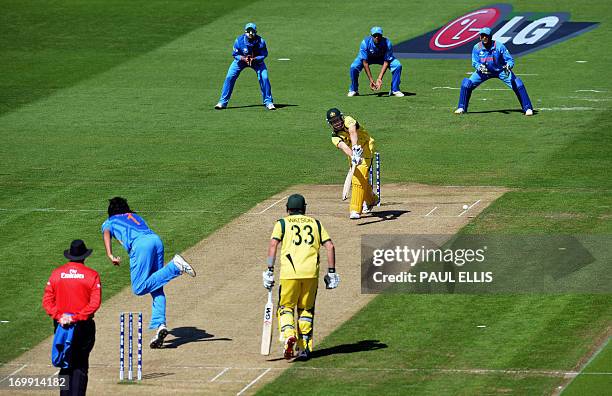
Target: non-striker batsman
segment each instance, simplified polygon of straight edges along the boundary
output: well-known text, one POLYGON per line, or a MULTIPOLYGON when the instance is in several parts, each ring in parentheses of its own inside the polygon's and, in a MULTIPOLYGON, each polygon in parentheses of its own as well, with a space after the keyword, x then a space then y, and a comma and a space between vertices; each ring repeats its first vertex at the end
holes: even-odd
POLYGON ((278 246, 281 245, 280 260, 280 279, 278 317, 280 330, 284 344, 284 357, 290 360, 298 349, 299 353, 297 360, 308 360, 313 347, 313 325, 318 284, 320 260, 319 249, 324 246, 327 252, 328 272, 324 279, 328 289, 336 289, 340 280, 335 268, 335 249, 330 237, 321 223, 314 218, 305 215, 306 207, 305 197, 296 194, 289 196, 286 207, 288 215, 275 223, 268 248, 268 270, 263 272, 263 286, 269 290, 274 284, 274 265, 278 246), (294 312, 297 308, 297 330, 294 312))

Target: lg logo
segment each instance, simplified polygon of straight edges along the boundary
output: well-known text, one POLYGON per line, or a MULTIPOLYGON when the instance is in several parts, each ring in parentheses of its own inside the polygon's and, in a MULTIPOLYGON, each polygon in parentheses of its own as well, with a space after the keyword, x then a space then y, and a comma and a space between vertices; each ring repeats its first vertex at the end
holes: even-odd
POLYGON ((599 23, 589 22, 570 22, 570 14, 565 12, 536 13, 532 12, 512 12, 512 6, 508 4, 496 4, 472 11, 454 19, 440 28, 408 41, 400 43, 395 46, 395 56, 402 58, 414 57, 423 58, 469 58, 471 47, 479 40, 479 29, 486 27, 493 29, 493 39, 504 44, 514 56, 520 56, 569 39, 596 27, 599 23))

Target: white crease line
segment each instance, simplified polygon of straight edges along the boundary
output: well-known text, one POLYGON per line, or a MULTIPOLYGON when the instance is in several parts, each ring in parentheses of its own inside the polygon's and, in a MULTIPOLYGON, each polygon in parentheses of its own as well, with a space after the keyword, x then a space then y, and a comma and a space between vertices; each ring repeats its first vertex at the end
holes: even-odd
POLYGON ((473 207, 482 201, 479 199, 458 215, 456 216, 459 217, 460 217, 467 212, 473 207))
MULTIPOLYGON (((94 209, 68 209, 46 208, 0 208, 0 211, 5 212, 89 212, 106 213, 106 210, 94 209)), ((217 211, 203 210, 138 210, 137 213, 218 213, 217 211)))
POLYGON ((537 109, 537 110, 544 111, 583 111, 602 110, 606 110, 604 109, 600 109, 592 107, 561 107, 543 108, 545 107, 537 109))
MULTIPOLYGON (((509 89, 505 88, 507 89, 501 88, 480 88, 477 90, 482 91, 505 91, 509 89)), ((443 86, 441 87, 433 87, 432 90, 440 89, 459 90, 460 90, 460 88, 454 87, 443 86)))
MULTIPOLYGON (((518 74, 520 73, 513 73, 517 76, 539 76, 539 74, 524 73, 518 74)), ((464 74, 469 75, 473 74, 473 72, 467 72, 464 74)))
POLYGON ((262 214, 271 208, 289 197, 290 196, 285 196, 264 209, 260 212, 254 214, 257 215, 258 215, 262 214))
POLYGON ((25 364, 22 365, 22 366, 7 376, 1 380, 0 379, 0 383, 4 382, 5 380, 21 371, 28 366, 25 364))
POLYGON ((229 370, 231 369, 227 367, 225 368, 209 381, 210 382, 214 382, 216 380, 229 370))
POLYGON ((599 93, 603 93, 607 91, 596 90, 594 89, 583 89, 581 90, 577 90, 574 92, 588 92, 599 93))
MULTIPOLYGON (((592 375, 608 375, 612 376, 612 372, 608 371, 600 372, 584 372, 549 369, 497 369, 475 368, 456 369, 450 368, 379 368, 357 367, 300 367, 301 370, 326 371, 355 371, 378 372, 432 372, 451 373, 494 374, 498 373, 503 374, 527 374, 553 376, 592 375)), ((188 370, 201 369, 222 369, 227 368, 222 366, 179 365, 161 365, 156 367, 160 369, 184 369, 188 370)), ((287 370, 283 367, 227 367, 228 369, 239 370, 266 370, 266 373, 271 370, 280 371, 287 370)), ((26 367, 54 367, 50 364, 32 363, 27 364, 3 362, 3 366, 22 366, 15 373, 26 367)), ((90 364, 90 368, 106 368, 113 369, 117 366, 110 364, 90 364)), ((108 379, 108 381, 116 382, 116 379, 108 379)), ((208 382, 208 380, 199 380, 199 382, 208 382)), ((106 379, 100 378, 101 382, 106 379)))
POLYGON ((436 207, 433 208, 430 212, 425 215, 425 217, 430 216, 434 211, 438 209, 437 205, 436 207))
POLYGON ((236 396, 240 396, 242 394, 249 388, 254 384, 272 369, 270 368, 268 368, 261 374, 256 378, 244 387, 241 391, 236 394, 236 396))

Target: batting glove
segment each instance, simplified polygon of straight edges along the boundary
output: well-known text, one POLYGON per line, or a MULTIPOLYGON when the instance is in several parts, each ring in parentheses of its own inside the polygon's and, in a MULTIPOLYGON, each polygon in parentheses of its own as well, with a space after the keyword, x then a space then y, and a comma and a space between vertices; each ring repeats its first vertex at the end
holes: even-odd
POLYGON ((509 73, 512 69, 512 66, 508 64, 507 64, 503 66, 503 68, 505 71, 509 73))
POLYGON ((271 289, 274 285, 274 274, 272 270, 267 270, 262 273, 263 283, 264 288, 269 289, 271 289))
POLYGON ((339 274, 338 274, 334 272, 332 273, 325 274, 324 281, 326 285, 326 289, 334 289, 338 287, 340 280, 339 274))
POLYGON ((483 73, 487 73, 488 71, 487 66, 484 64, 480 64, 477 69, 479 72, 483 73))

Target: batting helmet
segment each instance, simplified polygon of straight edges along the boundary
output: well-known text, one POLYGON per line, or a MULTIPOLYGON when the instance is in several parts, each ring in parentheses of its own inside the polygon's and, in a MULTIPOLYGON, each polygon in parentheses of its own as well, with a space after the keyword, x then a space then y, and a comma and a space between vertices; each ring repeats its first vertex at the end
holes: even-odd
POLYGON ((298 211, 302 213, 305 213, 306 206, 306 202, 304 197, 302 195, 298 194, 292 194, 288 199, 286 206, 288 211, 298 211))
POLYGON ((328 110, 326 114, 326 118, 328 123, 331 123, 332 120, 338 117, 343 117, 343 115, 341 111, 339 109, 335 108, 332 108, 328 110))

